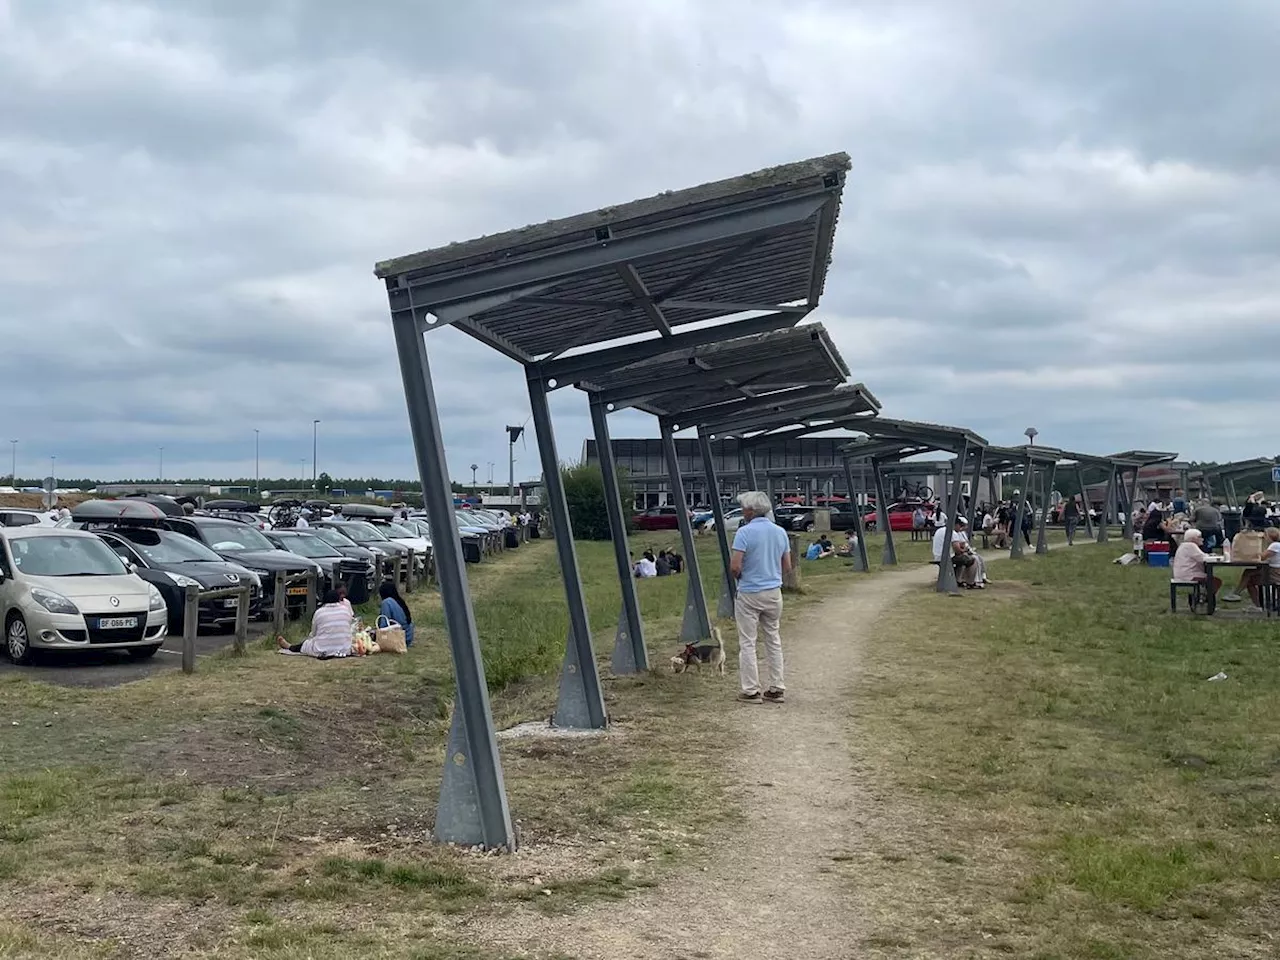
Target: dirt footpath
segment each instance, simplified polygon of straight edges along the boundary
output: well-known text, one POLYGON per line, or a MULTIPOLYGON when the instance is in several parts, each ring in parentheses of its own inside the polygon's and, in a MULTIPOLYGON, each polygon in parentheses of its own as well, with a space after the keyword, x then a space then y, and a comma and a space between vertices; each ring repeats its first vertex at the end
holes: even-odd
POLYGON ((860 844, 855 834, 870 798, 851 768, 845 721, 851 711, 846 692, 859 666, 864 642, 877 617, 911 588, 932 581, 935 568, 927 566, 852 581, 848 593, 811 605, 784 624, 784 640, 787 662, 787 702, 783 706, 736 704, 736 673, 731 670, 723 707, 740 716, 740 738, 725 747, 738 780, 747 821, 703 869, 695 868, 625 902, 590 905, 562 918, 529 913, 468 926, 466 933, 483 944, 532 952, 561 952, 579 960, 676 960, 682 958, 788 957, 794 960, 834 960, 857 956, 862 931, 855 898, 831 871, 832 857, 860 844))

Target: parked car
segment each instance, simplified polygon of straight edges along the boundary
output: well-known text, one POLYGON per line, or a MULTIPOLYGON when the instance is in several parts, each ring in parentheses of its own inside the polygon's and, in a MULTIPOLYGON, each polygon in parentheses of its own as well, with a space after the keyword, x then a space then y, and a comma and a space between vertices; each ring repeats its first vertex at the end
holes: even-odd
POLYGON ((379 569, 382 561, 390 553, 376 548, 363 546, 348 537, 338 528, 321 524, 313 524, 305 532, 317 537, 347 557, 371 564, 375 571, 379 569))
POLYGON ((376 551, 384 555, 383 570, 384 575, 390 575, 390 567, 396 557, 408 557, 409 548, 390 539, 374 525, 361 520, 334 518, 313 522, 310 529, 334 529, 360 546, 376 551))
POLYGON ((279 529, 264 533, 265 537, 280 549, 313 560, 325 569, 325 589, 350 580, 363 577, 370 592, 375 592, 378 584, 377 567, 372 560, 365 561, 349 557, 306 528, 302 530, 279 529))
POLYGON ((636 529, 650 531, 679 529, 678 507, 670 504, 651 508, 633 517, 633 525, 636 529))
MULTIPOLYGON (((918 506, 923 510, 927 518, 932 518, 934 511, 934 505, 930 502, 918 500, 895 501, 887 508, 890 524, 890 529, 895 532, 910 531, 912 527, 914 512, 918 506)), ((864 515, 863 519, 866 529, 871 530, 876 529, 877 511, 871 507, 864 515)))
POLYGON ((0 612, 4 619, 5 651, 17 665, 29 662, 35 650, 120 649, 139 659, 155 655, 167 635, 168 610, 159 590, 129 570, 124 561, 95 534, 72 529, 27 525, 0 528, 0 612))
POLYGON ((1 508, 0 513, 0 526, 9 527, 36 525, 52 527, 56 525, 56 521, 51 518, 48 511, 40 511, 16 508, 1 508))
MULTIPOLYGON (((799 532, 813 532, 815 528, 815 511, 820 508, 809 506, 779 507, 783 513, 787 529, 799 532)), ((832 530, 839 531, 855 529, 857 525, 857 515, 848 503, 832 502, 824 507, 830 511, 830 526, 832 530)))
MULTIPOLYGON (((735 533, 742 521, 742 512, 741 508, 735 508, 724 513, 725 529, 726 533, 735 533)), ((704 528, 706 532, 714 532, 716 528, 714 516, 711 516, 704 524, 704 528)))
MULTIPOLYGON (((264 534, 250 525, 220 518, 192 516, 183 518, 167 518, 164 524, 166 528, 201 542, 222 558, 245 567, 259 576, 262 586, 262 603, 263 613, 274 608, 275 596, 275 576, 278 571, 292 577, 314 572, 322 583, 325 570, 319 564, 302 556, 279 550, 264 534)), ((297 617, 305 609, 307 589, 304 583, 287 586, 286 606, 291 616, 297 617)))

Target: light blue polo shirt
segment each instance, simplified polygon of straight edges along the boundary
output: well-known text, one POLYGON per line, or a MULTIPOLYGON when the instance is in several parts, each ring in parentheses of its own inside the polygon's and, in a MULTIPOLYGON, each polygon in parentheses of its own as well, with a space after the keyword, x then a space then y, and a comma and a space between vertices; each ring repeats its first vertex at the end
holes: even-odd
POLYGON ((738 583, 738 590, 743 593, 756 593, 782 587, 781 558, 790 549, 787 533, 778 525, 765 517, 755 517, 749 523, 740 525, 735 535, 732 550, 744 552, 741 578, 738 583))

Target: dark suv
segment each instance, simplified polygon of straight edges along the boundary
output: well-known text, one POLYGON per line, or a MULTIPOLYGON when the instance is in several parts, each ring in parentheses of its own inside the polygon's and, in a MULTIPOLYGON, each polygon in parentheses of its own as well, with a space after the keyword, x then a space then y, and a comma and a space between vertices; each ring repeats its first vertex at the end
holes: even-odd
POLYGON ((307 529, 299 530, 278 529, 263 533, 277 548, 312 560, 324 567, 327 580, 326 587, 363 578, 370 593, 377 590, 377 570, 374 561, 349 558, 341 551, 307 529))
MULTIPOLYGON (((226 519, 194 516, 182 518, 169 517, 163 522, 166 528, 199 541, 224 559, 240 565, 259 575, 261 580, 264 612, 273 608, 275 595, 275 574, 282 571, 288 576, 316 573, 319 585, 324 583, 324 568, 312 560, 279 549, 260 532, 249 525, 226 519)), ((287 608, 292 616, 297 616, 306 608, 306 585, 295 584, 287 587, 287 608)))

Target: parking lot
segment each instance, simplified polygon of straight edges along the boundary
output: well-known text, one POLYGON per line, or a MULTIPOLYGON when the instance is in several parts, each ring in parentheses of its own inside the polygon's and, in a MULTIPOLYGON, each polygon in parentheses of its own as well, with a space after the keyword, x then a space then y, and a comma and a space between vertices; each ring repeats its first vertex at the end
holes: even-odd
MULTIPOLYGON (((170 635, 159 652, 151 659, 138 660, 119 650, 91 650, 70 652, 39 652, 31 665, 17 666, 0 656, 0 678, 15 674, 34 680, 66 687, 105 688, 132 682, 163 672, 181 670, 182 636, 170 635)), ((235 636, 231 633, 204 631, 196 638, 197 672, 200 658, 212 655, 232 644, 235 636)), ((270 623, 251 621, 249 625, 249 642, 253 643, 270 631, 270 623)))

